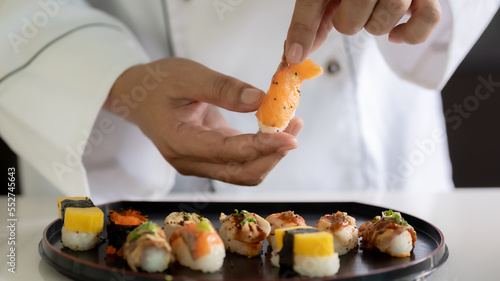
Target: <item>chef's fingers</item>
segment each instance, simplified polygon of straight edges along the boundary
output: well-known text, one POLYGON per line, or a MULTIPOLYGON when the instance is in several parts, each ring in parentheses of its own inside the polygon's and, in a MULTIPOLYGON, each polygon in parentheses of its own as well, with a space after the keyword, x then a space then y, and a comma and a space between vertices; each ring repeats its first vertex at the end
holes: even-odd
POLYGON ((371 34, 378 36, 379 35, 387 34, 393 29, 408 10, 411 4, 411 0, 379 0, 372 13, 368 21, 365 26, 365 30, 371 34))
POLYGON ((205 112, 200 121, 202 126, 206 127, 210 129, 216 129, 220 131, 223 130, 225 134, 230 135, 234 135, 241 134, 241 132, 235 129, 231 128, 225 118, 220 112, 216 106, 212 105, 207 105, 205 112))
POLYGON ((177 105, 182 106, 194 101, 200 101, 215 105, 232 111, 243 112, 248 112, 257 110, 265 96, 264 92, 252 86, 233 77, 218 72, 193 61, 185 59, 174 59, 174 62, 170 62, 171 65, 179 75, 175 74, 175 78, 173 89, 169 89, 168 95, 172 98, 176 100, 177 105))
POLYGON ((303 120, 297 117, 294 117, 290 122, 290 123, 284 131, 285 132, 290 134, 296 137, 304 126, 304 124, 303 120))
POLYGON ((178 172, 184 175, 190 175, 209 178, 233 184, 253 186, 262 182, 267 175, 278 163, 286 154, 286 152, 277 152, 271 154, 259 157, 253 160, 244 162, 223 163, 213 163, 198 161, 194 161, 191 159, 181 159, 178 161, 174 162, 174 168, 176 168, 178 172))
POLYGON ((441 7, 438 0, 421 0, 417 1, 413 1, 410 7, 411 16, 407 23, 404 23, 397 26, 389 33, 389 39, 391 42, 398 43, 418 44, 426 41, 441 19, 441 7))
POLYGON ((285 133, 262 134, 264 133, 250 134, 227 135, 224 130, 211 130, 205 127, 188 123, 184 123, 178 125, 173 134, 162 144, 160 144, 160 150, 165 158, 169 161, 185 158, 197 159, 204 162, 219 163, 229 163, 250 161, 262 156, 278 152, 283 152, 294 149, 298 146, 297 141, 293 135, 285 133))
POLYGON ((377 3, 377 0, 342 0, 332 20, 333 25, 337 31, 343 34, 350 35, 356 34, 358 32, 365 26, 369 19, 377 3))
POLYGON ((310 51, 312 53, 323 44, 333 27, 332 19, 340 3, 338 0, 332 0, 328 1, 324 10, 322 18, 316 34, 312 48, 310 51))
POLYGON ((318 29, 320 25, 327 0, 297 0, 295 4, 294 10, 285 43, 285 50, 284 52, 287 62, 291 64, 300 64, 309 54, 313 46, 318 29))

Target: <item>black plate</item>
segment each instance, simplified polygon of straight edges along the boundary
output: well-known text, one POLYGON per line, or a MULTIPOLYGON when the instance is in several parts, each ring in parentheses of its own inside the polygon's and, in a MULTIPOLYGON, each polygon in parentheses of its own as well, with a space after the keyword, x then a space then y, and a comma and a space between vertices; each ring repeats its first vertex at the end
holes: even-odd
MULTIPOLYGON (((166 271, 160 274, 153 274, 142 272, 134 272, 129 268, 124 260, 106 255, 106 228, 101 235, 101 242, 94 249, 84 252, 72 251, 62 246, 61 239, 62 220, 57 219, 46 227, 43 237, 39 245, 39 252, 42 258, 56 269, 68 277, 79 280, 171 280, 227 280, 244 279, 248 280, 307 279, 279 269, 270 265, 270 249, 266 241, 261 255, 254 258, 248 258, 228 252, 221 270, 215 273, 206 274, 183 267, 176 263, 172 264, 166 271)), ((377 252, 354 250, 340 257, 340 271, 335 275, 321 280, 388 280, 400 278, 415 279, 428 275, 448 259, 448 251, 442 232, 434 226, 418 218, 402 213, 403 217, 415 228, 418 238, 412 254, 406 258, 396 258, 377 252)), ((358 226, 389 208, 375 206, 352 202, 298 203, 224 203, 152 202, 140 202, 124 201, 99 206, 106 213, 111 210, 130 207, 139 210, 162 227, 164 219, 170 212, 177 211, 196 212, 210 219, 217 228, 221 225, 218 219, 221 212, 229 214, 235 209, 253 211, 263 217, 273 213, 289 210, 293 210, 304 218, 308 225, 314 226, 320 216, 340 210, 356 218, 358 226)))

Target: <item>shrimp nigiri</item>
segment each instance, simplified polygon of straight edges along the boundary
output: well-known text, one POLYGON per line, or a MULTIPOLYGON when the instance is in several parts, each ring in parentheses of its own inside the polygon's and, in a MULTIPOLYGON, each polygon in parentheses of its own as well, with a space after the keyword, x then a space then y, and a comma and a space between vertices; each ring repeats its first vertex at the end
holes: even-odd
POLYGON ((286 62, 282 62, 279 67, 272 80, 269 90, 256 114, 259 126, 261 132, 265 133, 282 132, 288 125, 291 119, 293 118, 299 102, 301 85, 304 80, 311 79, 321 75, 323 71, 321 67, 308 58, 301 65, 290 65, 286 62))
POLYGON ((376 249, 395 257, 406 257, 410 256, 415 244, 417 237, 416 233, 413 227, 404 220, 399 212, 390 210, 382 212, 382 216, 377 216, 371 221, 366 222, 360 226, 359 230, 361 238, 361 249, 371 250, 376 249))
POLYGON ((137 272, 139 267, 148 272, 161 272, 168 268, 170 262, 173 261, 172 250, 170 245, 167 241, 163 229, 156 224, 150 221, 147 221, 136 228, 128 234, 126 242, 123 246, 123 256, 132 270, 137 272))
POLYGON ((243 210, 239 211, 235 209, 235 213, 228 215, 221 213, 220 217, 220 221, 222 224, 219 233, 224 243, 226 249, 232 252, 249 257, 253 257, 259 255, 263 245, 263 243, 269 234, 271 228, 269 223, 265 219, 254 213, 243 210))
POLYGON ((356 227, 356 220, 352 217, 343 212, 338 211, 338 212, 330 215, 330 214, 323 216, 317 221, 316 228, 325 231, 332 233, 334 238, 334 242, 335 252, 339 253, 339 255, 342 255, 357 247, 358 243, 358 230, 356 227))
POLYGON ((181 212, 172 212, 165 218, 164 223, 163 229, 165 233, 168 240, 174 231, 179 228, 190 224, 197 223, 203 220, 208 221, 211 225, 211 223, 208 219, 201 216, 195 213, 181 212))
POLYGON ((172 234, 169 240, 172 247, 173 253, 176 259, 181 264, 195 270, 200 270, 204 272, 214 272, 218 270, 222 267, 225 255, 225 250, 223 242, 220 237, 212 226, 212 224, 205 220, 198 223, 192 223, 176 229, 172 234))
POLYGON ((272 248, 273 251, 276 250, 276 245, 275 230, 278 229, 287 228, 297 226, 306 226, 305 220, 299 215, 294 213, 293 211, 284 211, 286 212, 277 213, 269 215, 266 219, 270 224, 271 228, 271 231, 267 239, 272 248))

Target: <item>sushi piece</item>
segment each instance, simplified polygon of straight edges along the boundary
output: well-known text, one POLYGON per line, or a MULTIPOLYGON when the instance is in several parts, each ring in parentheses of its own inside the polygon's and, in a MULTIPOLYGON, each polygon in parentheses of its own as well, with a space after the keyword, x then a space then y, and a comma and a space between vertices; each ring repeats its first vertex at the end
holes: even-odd
POLYGON ((256 113, 259 127, 261 132, 266 133, 282 132, 286 128, 293 117, 298 106, 300 97, 300 90, 302 82, 307 79, 311 79, 316 77, 323 73, 322 68, 309 59, 298 65, 290 65, 283 61, 278 68, 277 72, 273 76, 271 85, 260 107, 256 113))
POLYGON ((270 224, 271 228, 270 235, 266 238, 271 246, 273 251, 276 250, 276 246, 275 231, 277 229, 286 228, 296 226, 306 226, 305 220, 300 216, 292 211, 284 211, 286 212, 277 213, 269 215, 266 219, 270 224))
POLYGON ((58 199, 58 206, 59 218, 63 220, 64 222, 64 213, 66 208, 69 207, 78 207, 82 208, 91 207, 95 207, 95 206, 89 197, 62 197, 58 199))
POLYGON ((311 277, 321 277, 332 276, 338 272, 340 265, 339 255, 334 251, 334 242, 332 234, 318 229, 306 226, 300 226, 298 227, 276 229, 275 233, 277 250, 272 252, 271 261, 272 265, 285 269, 292 269, 301 275, 311 277))
POLYGON ((201 222, 203 220, 208 221, 211 225, 211 223, 208 219, 201 216, 195 213, 181 212, 172 212, 165 218, 163 228, 168 240, 173 232, 177 229, 190 224, 197 223, 201 222))
POLYGON ((84 251, 92 249, 99 241, 99 234, 102 232, 104 223, 104 213, 97 207, 87 207, 83 208, 75 207, 66 207, 64 213, 64 222, 61 233, 62 244, 68 248, 77 251, 84 251))
POLYGON ((147 221, 136 228, 127 236, 127 240, 123 247, 123 256, 126 260, 130 268, 134 271, 138 271, 138 267, 147 272, 161 272, 167 269, 171 261, 173 261, 172 250, 166 239, 165 234, 161 227, 151 221, 147 221))
POLYGON ((226 250, 249 257, 253 257, 260 254, 264 241, 270 233, 271 228, 269 223, 264 219, 255 213, 251 213, 245 210, 240 211, 236 210, 233 214, 227 215, 221 212, 220 221, 222 224, 219 233, 224 243, 226 250))
POLYGON ((362 238, 361 243, 361 249, 372 250, 377 249, 394 257, 406 257, 410 256, 415 244, 417 237, 417 235, 413 227, 404 220, 399 212, 390 210, 382 212, 382 216, 377 216, 371 221, 366 222, 359 227, 360 237, 362 238))
POLYGON ((130 209, 122 209, 118 211, 110 210, 108 213, 108 221, 106 225, 108 237, 108 243, 107 254, 117 254, 118 256, 122 256, 122 245, 126 242, 126 238, 130 232, 136 228, 139 225, 149 220, 147 217, 141 214, 141 212, 136 210, 130 209))
POLYGON ((338 212, 330 215, 328 214, 323 216, 318 220, 316 224, 316 228, 325 231, 332 233, 334 240, 334 244, 335 250, 339 255, 343 255, 347 253, 358 246, 358 230, 356 227, 356 220, 351 216, 347 215, 347 213, 338 211, 338 212))
POLYGON ((218 271, 223 265, 225 254, 225 250, 223 242, 209 221, 203 220, 203 221, 186 225, 175 230, 169 240, 175 259, 182 265, 195 270, 200 270, 205 273, 218 271))

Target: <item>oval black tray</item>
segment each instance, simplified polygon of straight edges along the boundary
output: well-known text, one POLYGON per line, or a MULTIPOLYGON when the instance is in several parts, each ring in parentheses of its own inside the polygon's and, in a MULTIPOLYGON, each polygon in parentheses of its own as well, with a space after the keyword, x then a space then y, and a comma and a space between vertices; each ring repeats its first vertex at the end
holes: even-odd
MULTIPOLYGON (((101 241, 93 250, 82 252, 71 251, 61 244, 61 233, 62 221, 57 219, 46 227, 42 239, 39 244, 39 253, 44 260, 63 274, 75 280, 234 280, 279 280, 288 279, 305 280, 309 278, 297 276, 291 272, 283 272, 278 268, 272 267, 269 261, 270 249, 266 241, 261 255, 254 258, 239 256, 228 252, 221 270, 210 274, 194 271, 174 263, 162 274, 154 274, 142 272, 133 272, 121 258, 106 255, 107 242, 105 228, 101 236, 101 241)), ((379 252, 354 250, 340 257, 340 269, 337 274, 320 280, 390 280, 403 278, 407 280, 418 279, 428 275, 448 259, 448 251, 442 232, 431 224, 416 217, 403 213, 403 217, 415 228, 418 238, 411 256, 406 258, 395 258, 379 252)), ((228 214, 235 209, 252 211, 264 217, 270 214, 291 209, 305 218, 307 224, 313 226, 322 215, 342 211, 356 218, 357 226, 372 218, 388 208, 352 202, 294 203, 256 203, 214 202, 210 203, 176 202, 148 202, 122 201, 99 206, 106 214, 110 210, 130 207, 139 210, 161 226, 165 217, 171 212, 178 211, 196 212, 210 219, 216 227, 220 226, 218 219, 221 212, 228 214)))

